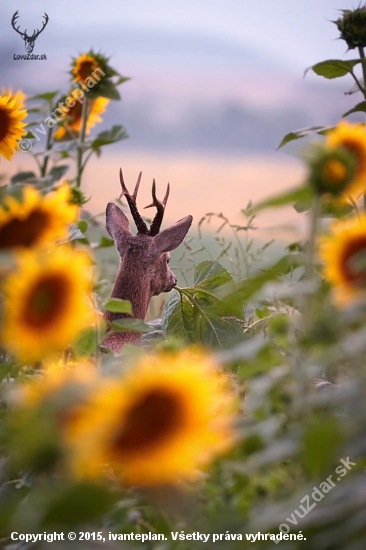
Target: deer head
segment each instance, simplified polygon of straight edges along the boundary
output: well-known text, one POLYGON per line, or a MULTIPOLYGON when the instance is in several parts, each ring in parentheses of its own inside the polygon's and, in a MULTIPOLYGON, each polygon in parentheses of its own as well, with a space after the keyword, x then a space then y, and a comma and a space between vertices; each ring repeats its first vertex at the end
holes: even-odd
MULTIPOLYGON (((177 279, 169 267, 170 252, 178 247, 182 242, 192 224, 192 216, 187 216, 161 232, 160 229, 169 193, 169 183, 163 201, 159 201, 156 196, 156 185, 154 179, 152 187, 153 203, 144 208, 156 207, 157 211, 149 229, 137 209, 136 200, 142 174, 140 173, 132 196, 128 191, 123 180, 122 172, 120 169, 120 179, 122 190, 119 198, 125 196, 137 229, 137 235, 132 235, 128 219, 118 206, 112 203, 107 204, 106 217, 107 230, 114 241, 121 260, 111 297, 125 299, 131 301, 134 317, 144 319, 151 297, 164 292, 168 292, 175 286, 177 279)), ((136 333, 114 333, 108 336, 102 344, 118 353, 125 342, 138 342, 141 337, 136 333)), ((104 318, 109 322, 126 315, 109 312, 104 312, 104 318)))
POLYGON ((44 20, 41 30, 34 30, 33 35, 29 36, 27 34, 27 29, 23 32, 19 31, 20 25, 17 27, 15 26, 17 18, 20 16, 17 10, 12 18, 11 24, 15 31, 21 36, 25 43, 25 46, 27 53, 32 53, 35 44, 35 40, 38 38, 39 34, 43 31, 47 24, 49 19, 48 15, 45 12, 44 16, 44 20))

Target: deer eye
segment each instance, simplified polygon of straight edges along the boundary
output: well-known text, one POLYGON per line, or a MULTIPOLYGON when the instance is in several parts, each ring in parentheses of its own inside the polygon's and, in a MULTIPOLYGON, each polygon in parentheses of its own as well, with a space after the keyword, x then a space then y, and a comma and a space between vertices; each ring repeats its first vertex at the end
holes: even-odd
POLYGON ((170 258, 167 258, 167 264, 169 264, 170 260, 170 258))

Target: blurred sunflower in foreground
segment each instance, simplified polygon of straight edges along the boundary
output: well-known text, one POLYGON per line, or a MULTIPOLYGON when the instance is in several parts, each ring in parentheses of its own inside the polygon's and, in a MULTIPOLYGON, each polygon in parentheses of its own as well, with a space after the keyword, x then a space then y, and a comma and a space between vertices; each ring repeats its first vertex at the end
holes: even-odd
MULTIPOLYGON (((357 200, 366 190, 366 129, 364 125, 351 124, 345 121, 343 121, 333 130, 328 133, 326 139, 326 147, 331 150, 341 148, 353 158, 355 165, 355 173, 353 178, 345 185, 343 190, 344 198, 351 197, 352 201, 357 200)), ((338 178, 342 181, 342 170, 348 174, 351 169, 350 163, 343 163, 343 169, 339 166, 333 169, 334 174, 338 174, 338 178)))
POLYGON ((175 482, 185 479, 193 479, 198 475, 197 468, 203 467, 219 453, 226 451, 232 442, 231 415, 234 409, 233 400, 224 375, 218 372, 210 359, 202 355, 190 355, 186 353, 171 355, 166 353, 156 357, 146 357, 121 380, 106 381, 104 385, 100 384, 81 414, 69 425, 68 439, 71 451, 71 467, 77 476, 100 476, 107 464, 126 483, 145 486, 175 482))
MULTIPOLYGON (((58 117, 61 121, 64 120, 64 125, 59 127, 54 134, 54 138, 57 140, 65 139, 70 139, 69 130, 76 134, 79 133, 82 126, 82 105, 76 101, 75 105, 70 108, 68 112, 65 111, 64 116, 60 115, 58 117)), ((97 99, 88 101, 88 113, 86 129, 86 134, 90 134, 90 129, 95 126, 95 123, 102 122, 102 118, 98 116, 104 113, 110 100, 103 97, 98 97, 97 99)), ((72 95, 67 98, 73 100, 72 95)))
POLYGON ((320 255, 324 263, 324 276, 331 283, 334 288, 336 302, 341 306, 346 306, 366 297, 366 213, 360 216, 344 220, 338 220, 334 222, 331 228, 331 234, 328 236, 323 236, 320 241, 320 255))
POLYGON ((27 125, 22 122, 27 116, 27 112, 23 107, 23 103, 25 96, 19 92, 13 95, 11 91, 6 93, 3 89, 2 95, 0 95, 0 157, 2 156, 9 161, 17 150, 18 150, 17 143, 26 133, 24 128, 27 125))
POLYGON ((79 332, 94 321, 93 310, 90 300, 91 290, 91 271, 90 260, 87 255, 63 245, 48 253, 25 251, 19 253, 17 257, 17 268, 6 279, 3 285, 4 301, 4 318, 2 339, 6 348, 17 355, 20 360, 32 362, 40 359, 69 345, 79 332))
POLYGON ((58 189, 43 196, 36 188, 29 186, 24 187, 22 200, 21 202, 11 195, 7 195, 0 209, 0 250, 22 247, 29 247, 52 244, 57 240, 67 236, 69 224, 76 221, 79 207, 71 203, 71 193, 69 185, 62 185, 58 189))

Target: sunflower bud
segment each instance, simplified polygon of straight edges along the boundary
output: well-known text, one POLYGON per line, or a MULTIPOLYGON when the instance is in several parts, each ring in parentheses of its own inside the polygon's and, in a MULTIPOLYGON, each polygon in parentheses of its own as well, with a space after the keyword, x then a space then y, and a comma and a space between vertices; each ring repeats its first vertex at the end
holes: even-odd
POLYGON ((338 196, 344 192, 349 185, 354 180, 356 173, 356 160, 352 154, 343 148, 325 148, 318 150, 316 154, 310 162, 310 172, 309 181, 317 193, 322 194, 328 193, 334 196, 338 196))
POLYGON ((70 190, 70 201, 69 199, 70 204, 73 204, 78 206, 82 206, 87 203, 90 199, 86 197, 84 193, 78 188, 76 187, 71 187, 70 190))
POLYGON ((342 10, 343 17, 334 22, 341 34, 341 38, 347 43, 349 49, 354 49, 358 47, 366 47, 366 5, 353 10, 342 10))

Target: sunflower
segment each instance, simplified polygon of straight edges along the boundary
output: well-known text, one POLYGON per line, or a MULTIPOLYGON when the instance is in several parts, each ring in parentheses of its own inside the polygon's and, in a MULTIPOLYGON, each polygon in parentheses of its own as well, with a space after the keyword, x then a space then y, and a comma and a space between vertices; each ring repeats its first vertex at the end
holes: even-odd
POLYGON ((330 235, 322 237, 320 244, 320 255, 324 262, 324 275, 334 288, 336 302, 341 306, 345 306, 358 300, 366 295, 366 213, 357 217, 344 220, 339 220, 333 223, 330 235))
POLYGON ((314 148, 313 153, 313 157, 310 161, 310 171, 309 180, 317 193, 322 194, 329 194, 336 197, 342 194, 345 190, 349 188, 350 184, 354 181, 356 172, 356 162, 354 156, 342 147, 335 148, 323 147, 321 148, 314 148))
POLYGON ((73 60, 72 76, 74 76, 73 80, 76 82, 80 81, 84 83, 88 77, 93 76, 92 74, 97 68, 102 69, 101 65, 100 60, 98 61, 95 55, 91 52, 89 53, 80 55, 79 57, 73 60))
POLYGON ((9 195, 5 199, 3 205, 0 209, 0 250, 22 247, 29 247, 50 244, 67 236, 69 224, 76 221, 78 212, 77 206, 71 203, 71 194, 69 185, 62 185, 56 190, 44 196, 34 187, 26 186, 23 191, 23 199, 21 203, 14 197, 9 195))
POLYGON ((17 143, 26 133, 24 128, 27 125, 22 122, 27 116, 27 111, 23 107, 23 101, 25 96, 20 92, 13 95, 11 91, 7 92, 7 94, 4 90, 0 96, 0 157, 2 156, 9 161, 17 150, 17 143))
POLYGON ((232 440, 230 421, 233 400, 226 386, 227 378, 218 372, 210 359, 202 355, 191 356, 186 353, 175 355, 165 353, 157 357, 146 357, 120 381, 107 382, 97 390, 75 423, 70 423, 68 436, 72 459, 72 468, 77 475, 98 476, 107 465, 127 483, 144 486, 174 482, 184 479, 191 479, 198 475, 197 469, 207 464, 215 455, 228 449, 232 440))
MULTIPOLYGON (((72 106, 68 112, 64 111, 64 116, 58 116, 61 120, 65 119, 65 126, 60 126, 55 133, 54 136, 57 141, 67 137, 67 129, 77 133, 80 131, 82 124, 82 105, 77 101, 74 106, 72 106)), ((102 122, 102 118, 99 115, 104 113, 107 106, 110 100, 103 97, 98 97, 97 99, 88 101, 88 116, 86 130, 86 134, 90 134, 90 129, 98 122, 102 122)), ((72 96, 68 96, 70 100, 73 100, 72 96)))
POLYGON ((345 191, 345 195, 351 196, 353 200, 357 200, 362 193, 366 191, 366 130, 364 125, 356 125, 343 121, 336 128, 327 134, 326 145, 332 148, 343 148, 353 156, 356 162, 356 172, 354 180, 350 183, 345 191))
POLYGON ((64 245, 47 254, 42 252, 34 253, 26 250, 19 253, 17 259, 17 269, 7 277, 3 285, 4 296, 3 343, 8 350, 15 353, 22 360, 32 362, 67 346, 78 332, 93 322, 93 310, 90 304, 91 284, 90 259, 83 253, 72 249, 64 245))

